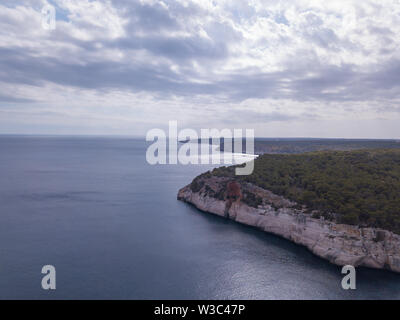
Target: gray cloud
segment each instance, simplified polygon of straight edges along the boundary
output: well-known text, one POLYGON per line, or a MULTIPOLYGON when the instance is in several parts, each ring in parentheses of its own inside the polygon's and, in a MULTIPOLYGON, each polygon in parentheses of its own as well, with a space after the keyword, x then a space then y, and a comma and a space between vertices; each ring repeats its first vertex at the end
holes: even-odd
MULTIPOLYGON (((33 32, 34 22, 38 28, 40 5, 46 1, 36 1, 31 8, 25 0, 26 11, 22 12, 8 0, 4 4, 11 13, 0 16, 0 26, 12 26, 15 34, 0 32, 3 36, 0 41, 0 82, 14 87, 25 86, 43 88, 53 85, 62 87, 90 90, 99 95, 119 91, 129 94, 145 93, 158 101, 184 98, 186 105, 195 105, 197 97, 213 100, 224 118, 226 104, 239 104, 247 100, 289 100, 296 104, 312 103, 320 109, 327 103, 356 103, 354 109, 362 102, 366 103, 400 99, 400 57, 393 46, 400 32, 389 26, 365 20, 367 9, 356 6, 357 18, 367 26, 347 31, 344 21, 345 12, 334 13, 329 10, 297 7, 295 16, 281 7, 261 8, 242 2, 218 5, 210 1, 209 8, 193 2, 185 3, 178 1, 140 3, 124 0, 105 2, 103 9, 74 12, 79 6, 60 0, 54 2, 63 13, 54 32, 33 32), (28 15, 28 10, 33 8, 30 14, 38 13, 37 17, 25 23, 21 23, 28 15), (100 10, 98 15, 81 16, 94 10, 100 10), (376 46, 369 47, 371 38, 376 46), (32 32, 29 38, 26 32, 32 32), (352 31, 352 37, 347 36, 352 31)), ((249 111, 241 113, 239 117, 249 122, 290 121, 302 118, 311 119, 317 116, 304 109, 297 117, 289 113, 264 110, 263 112, 249 111)), ((20 96, 21 89, 4 94, 0 93, 0 103, 24 103, 35 108, 34 101, 46 102, 46 96, 20 96)), ((398 110, 392 104, 384 110, 398 110)))

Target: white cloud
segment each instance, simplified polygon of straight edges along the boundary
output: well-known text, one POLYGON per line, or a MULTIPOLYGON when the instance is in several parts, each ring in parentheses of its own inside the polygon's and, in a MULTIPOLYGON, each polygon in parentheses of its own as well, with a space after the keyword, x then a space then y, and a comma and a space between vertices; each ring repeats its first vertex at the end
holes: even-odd
POLYGON ((0 7, 0 126, 8 123, 6 131, 17 132, 31 123, 40 123, 44 130, 54 131, 54 124, 82 132, 143 134, 146 127, 165 124, 171 119, 177 119, 189 125, 203 127, 210 123, 217 126, 237 125, 234 111, 246 125, 257 127, 259 135, 287 136, 293 134, 290 126, 300 128, 296 135, 319 134, 305 129, 307 124, 328 123, 320 135, 336 136, 343 131, 337 126, 338 121, 353 122, 360 132, 354 132, 351 136, 393 136, 393 127, 379 125, 377 130, 367 130, 356 123, 399 119, 400 83, 400 5, 399 1, 273 1, 148 1, 132 2, 127 0, 81 1, 54 0, 58 17, 56 31, 41 29, 41 8, 47 1, 31 1, 5 1, 0 7))

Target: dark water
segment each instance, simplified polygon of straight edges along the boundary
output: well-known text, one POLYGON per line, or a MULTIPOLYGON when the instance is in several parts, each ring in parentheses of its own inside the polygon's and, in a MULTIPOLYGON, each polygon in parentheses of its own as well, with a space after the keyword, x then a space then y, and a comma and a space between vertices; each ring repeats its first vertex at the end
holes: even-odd
POLYGON ((400 299, 400 275, 381 271, 362 269, 357 270, 357 291, 342 290, 340 269, 314 256, 305 249, 287 241, 212 215, 203 213, 176 199, 177 190, 191 181, 193 177, 209 168, 205 166, 150 166, 145 161, 146 142, 132 139, 101 138, 11 137, 4 136, 0 138, 0 298, 115 299, 195 299, 199 298, 222 299, 335 299, 339 298, 352 299, 400 299), (57 290, 45 292, 41 287, 41 267, 47 264, 55 265, 57 272, 57 290))

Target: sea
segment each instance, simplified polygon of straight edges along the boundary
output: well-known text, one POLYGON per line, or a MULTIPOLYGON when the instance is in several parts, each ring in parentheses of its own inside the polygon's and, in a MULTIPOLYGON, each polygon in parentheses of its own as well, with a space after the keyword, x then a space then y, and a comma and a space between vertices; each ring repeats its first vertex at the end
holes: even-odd
POLYGON ((400 275, 387 271, 356 268, 356 290, 344 290, 341 284, 343 276, 341 269, 315 256, 305 248, 281 238, 199 210, 190 205, 177 200, 177 192, 197 175, 218 165, 151 165, 146 160, 146 150, 150 144, 143 139, 127 137, 53 136, 35 136, 1 135, 0 140, 0 299, 400 299, 400 275), (56 290, 42 289, 42 267, 50 264, 56 269, 56 290))

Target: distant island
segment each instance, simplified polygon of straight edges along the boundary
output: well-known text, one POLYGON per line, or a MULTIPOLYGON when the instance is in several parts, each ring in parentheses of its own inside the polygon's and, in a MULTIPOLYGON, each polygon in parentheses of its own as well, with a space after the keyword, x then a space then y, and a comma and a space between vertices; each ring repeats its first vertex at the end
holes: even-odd
MULTIPOLYGON (((217 168, 195 178, 192 183, 179 191, 178 199, 194 204, 199 209, 226 217, 284 237, 297 243, 304 245, 317 255, 339 265, 347 264, 400 271, 400 149, 364 149, 360 150, 344 151, 322 151, 288 154, 263 154, 254 160, 254 173, 248 176, 235 176, 234 171, 235 166, 217 168)), ((391 141, 384 143, 397 144, 391 141)), ((338 146, 337 142, 331 144, 338 146)))

